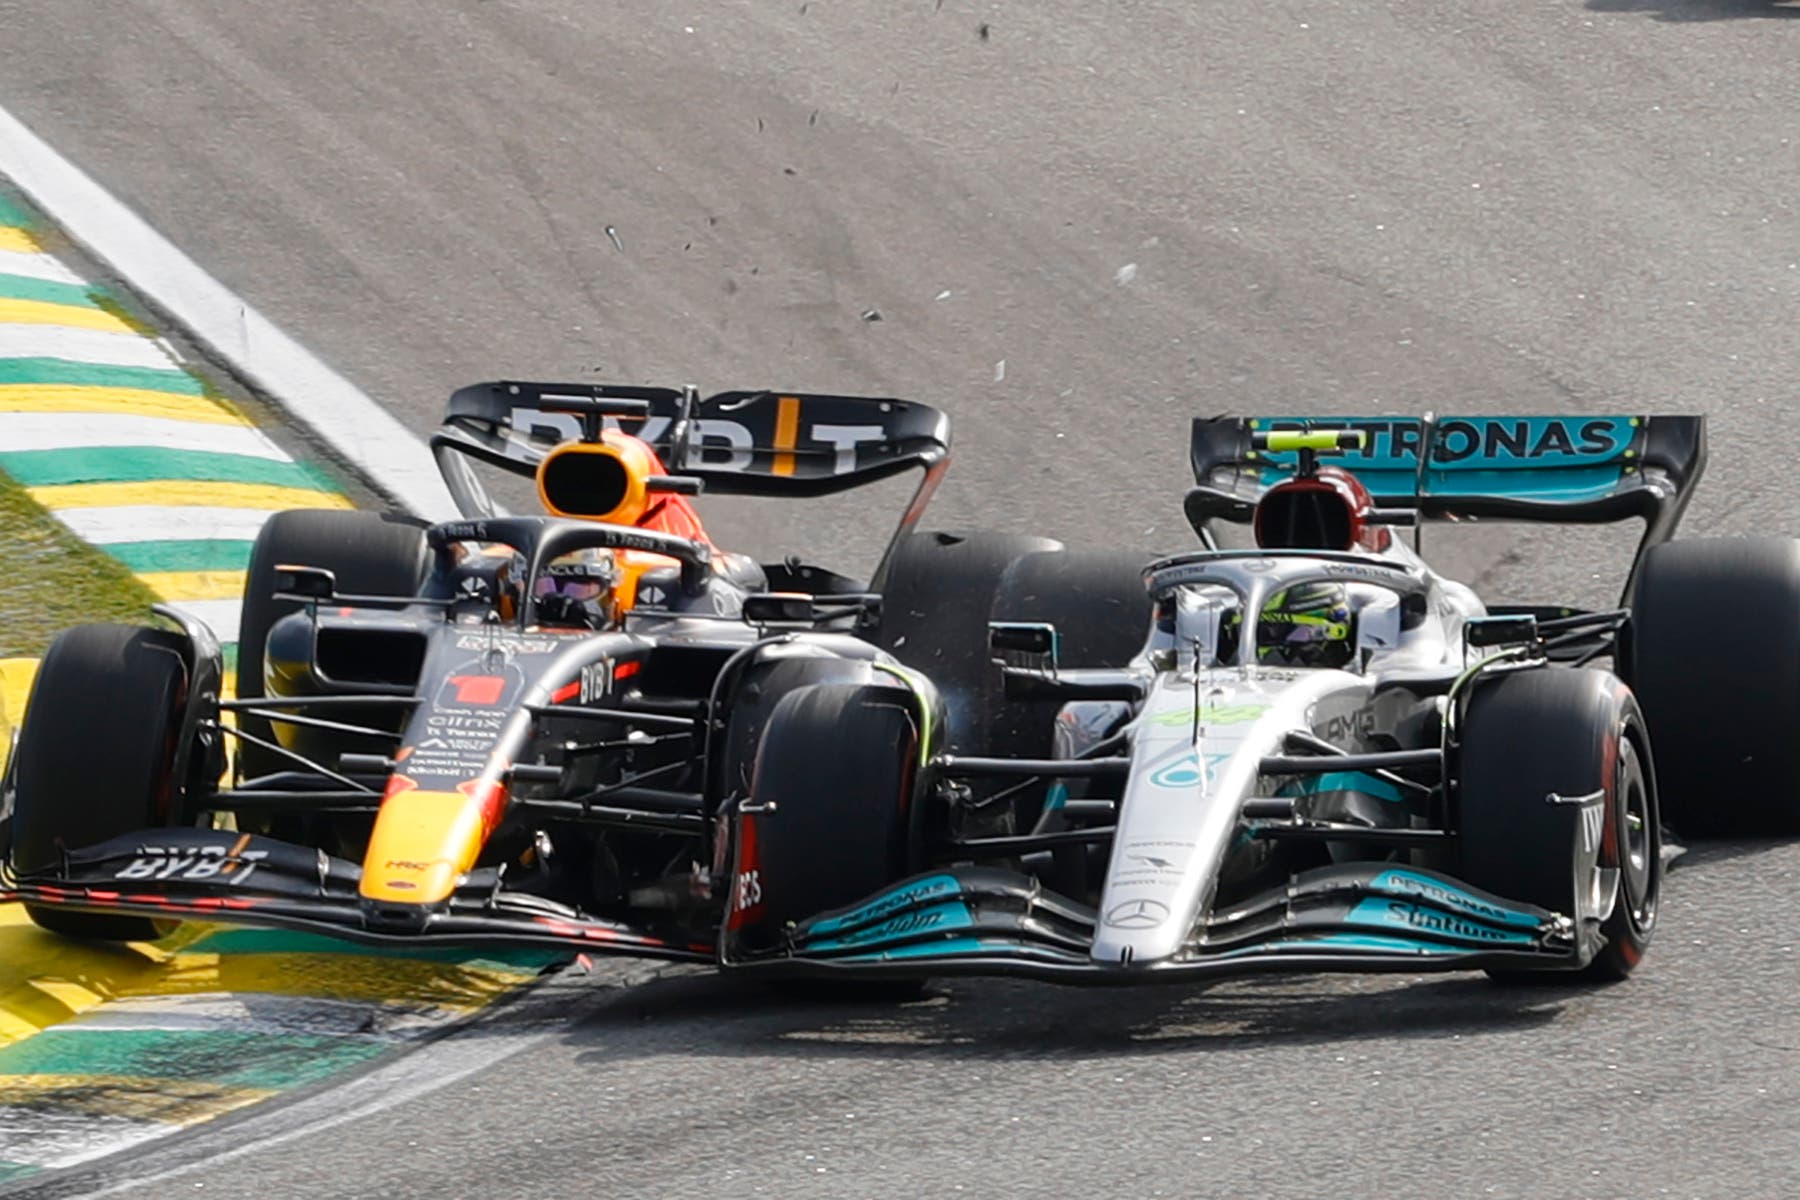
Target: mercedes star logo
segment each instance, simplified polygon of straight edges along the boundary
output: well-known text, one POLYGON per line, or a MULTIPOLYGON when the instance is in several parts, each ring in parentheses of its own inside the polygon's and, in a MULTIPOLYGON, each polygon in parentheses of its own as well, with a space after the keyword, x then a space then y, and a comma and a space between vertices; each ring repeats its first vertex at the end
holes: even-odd
POLYGON ((1152 928, 1162 923, 1169 915, 1170 911, 1167 905, 1151 899, 1132 899, 1115 905, 1106 913, 1105 924, 1110 927, 1129 929, 1143 929, 1152 928))

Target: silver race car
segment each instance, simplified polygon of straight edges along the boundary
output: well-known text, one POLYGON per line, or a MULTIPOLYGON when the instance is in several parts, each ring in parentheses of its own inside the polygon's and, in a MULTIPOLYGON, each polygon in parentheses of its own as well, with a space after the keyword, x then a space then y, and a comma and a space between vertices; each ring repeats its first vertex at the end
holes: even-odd
POLYGON ((1792 628, 1800 607, 1800 553, 1792 541, 1668 542, 1704 465, 1704 423, 1692 417, 1196 421, 1187 515, 1205 547, 1128 569, 1117 557, 941 537, 892 569, 937 583, 888 587, 886 640, 945 695, 948 748, 903 764, 890 745, 854 739, 835 709, 790 714, 764 731, 757 775, 735 815, 738 879, 754 883, 720 948, 726 964, 813 975, 995 973, 1099 984, 1163 982, 1270 970, 1485 971, 1505 978, 1561 971, 1597 981, 1623 978, 1650 942, 1662 888, 1664 817, 1680 814, 1687 829, 1791 830, 1797 809, 1767 750, 1742 745, 1794 705, 1794 677, 1771 680, 1755 662, 1691 679, 1695 630, 1746 604, 1792 628), (1492 607, 1425 564, 1406 535, 1434 519, 1609 522, 1634 516, 1646 526, 1619 608, 1492 607), (800 853, 870 864, 907 860, 922 867, 820 915, 801 916, 775 894, 800 853), (918 780, 895 793, 926 810, 912 825, 846 822, 835 788, 914 772, 918 780), (1254 548, 1220 549, 1219 521, 1251 524, 1254 548), (983 652, 970 650, 971 612, 989 615, 983 652))

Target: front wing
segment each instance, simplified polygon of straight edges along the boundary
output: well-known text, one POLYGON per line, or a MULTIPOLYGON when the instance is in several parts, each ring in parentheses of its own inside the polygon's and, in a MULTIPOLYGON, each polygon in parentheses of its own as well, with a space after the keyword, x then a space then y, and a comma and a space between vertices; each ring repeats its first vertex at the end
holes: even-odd
POLYGON ((723 960, 736 969, 789 975, 902 976, 1000 974, 1077 984, 1151 984, 1210 979, 1270 971, 1422 972, 1494 968, 1533 970, 1579 969, 1586 961, 1570 918, 1482 893, 1432 871, 1380 864, 1361 864, 1311 870, 1242 904, 1206 915, 1186 952, 1167 961, 1144 964, 1098 962, 1090 956, 1097 921, 1096 911, 1045 891, 1031 877, 992 868, 957 868, 918 876, 862 903, 802 922, 778 949, 746 954, 727 941, 723 960))
POLYGON ((666 958, 710 961, 715 956, 713 939, 674 927, 634 925, 595 918, 550 900, 505 887, 502 868, 473 871, 446 902, 436 905, 395 905, 367 900, 359 894, 360 866, 316 849, 249 834, 175 828, 128 835, 66 854, 58 871, 0 878, 0 898, 72 910, 298 929, 369 944, 529 945, 666 958))

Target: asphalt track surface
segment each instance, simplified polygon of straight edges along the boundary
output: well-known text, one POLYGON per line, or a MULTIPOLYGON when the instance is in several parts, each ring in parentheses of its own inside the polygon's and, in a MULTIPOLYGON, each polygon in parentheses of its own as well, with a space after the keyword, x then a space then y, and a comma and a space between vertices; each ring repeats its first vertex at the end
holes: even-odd
MULTIPOLYGON (((1222 411, 1706 411, 1714 456, 1689 532, 1800 532, 1792 380, 1800 355, 1800 10, 1752 0, 1523 0, 1505 5, 1011 2, 412 0, 329 7, 218 0, 0 0, 7 52, 0 101, 281 326, 423 432, 451 387, 477 378, 548 376, 898 393, 944 404, 957 420, 957 461, 934 516, 1152 550, 1185 544, 1179 517, 1186 417, 1222 411)), ((623 987, 609 968, 573 990, 566 1017, 495 1042, 494 1062, 403 1089, 371 1117, 315 1129, 302 1105, 279 1138, 235 1122, 69 1184, 73 1192, 117 1182, 127 1195, 553 1194, 878 1195, 1780 1195, 1800 1192, 1800 1012, 1793 1004, 1800 848, 1712 846, 1672 875, 1657 944, 1638 979, 1609 991, 1504 991, 1470 979, 1279 980, 1192 992, 1079 993, 1002 982, 954 983, 905 1008, 799 1007, 693 972, 623 987)), ((1459 548, 1455 569, 1491 592, 1597 603, 1617 573, 1616 538, 1504 533, 1459 548)), ((843 506, 713 516, 721 540, 866 557, 880 539, 843 506)))

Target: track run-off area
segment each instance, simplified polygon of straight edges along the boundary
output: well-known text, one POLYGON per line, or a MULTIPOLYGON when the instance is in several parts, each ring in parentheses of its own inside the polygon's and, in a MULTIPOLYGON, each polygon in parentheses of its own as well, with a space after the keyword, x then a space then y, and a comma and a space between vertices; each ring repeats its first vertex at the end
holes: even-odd
MULTIPOLYGON (((575 0, 403 0, 331 11, 231 0, 0 1, 9 50, 0 103, 280 328, 423 435, 455 385, 506 376, 899 394, 943 405, 956 423, 956 461, 927 521, 1049 533, 1078 543, 1182 549, 1186 420, 1215 413, 1707 413, 1713 454, 1688 533, 1800 533, 1792 379, 1800 354, 1800 87, 1797 9, 1763 0, 1534 0, 1485 8, 1372 0, 1264 5, 950 0, 583 4, 575 0)), ((502 1005, 472 1029, 317 1096, 274 1101, 31 1191, 37 1194, 441 1194, 1006 1195, 1780 1196, 1800 1190, 1800 1013, 1793 1008, 1800 848, 1699 844, 1670 876, 1656 943, 1639 976, 1618 988, 1506 990, 1469 978, 1272 979, 1212 989, 1104 993, 969 980, 896 1007, 801 1005, 697 971, 597 972, 552 984, 558 1012, 502 1005)), ((1602 605, 1617 588, 1632 530, 1426 532, 1427 552, 1492 598, 1602 605)), ((700 500, 718 540, 762 553, 794 550, 847 570, 868 564, 898 507, 872 501, 735 510, 700 500)), ((1695 631, 1696 653, 1755 653, 1756 630, 1695 631)))

